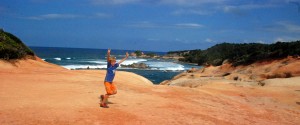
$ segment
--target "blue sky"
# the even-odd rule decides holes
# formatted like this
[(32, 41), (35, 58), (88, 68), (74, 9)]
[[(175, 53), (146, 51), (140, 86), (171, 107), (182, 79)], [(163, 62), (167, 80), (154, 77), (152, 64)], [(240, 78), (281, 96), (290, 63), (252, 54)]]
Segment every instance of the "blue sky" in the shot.
[(0, 9), (0, 28), (17, 35), (26, 45), (33, 46), (67, 47), (86, 48), (94, 48), (107, 49), (105, 48), (132, 50), (163, 51), (201, 49), (205, 49), (219, 43), (225, 42), (238, 43), (247, 43), (251, 42), (262, 43), (273, 43), (277, 41), (285, 41), (300, 40), (300, 0), (1, 0)]

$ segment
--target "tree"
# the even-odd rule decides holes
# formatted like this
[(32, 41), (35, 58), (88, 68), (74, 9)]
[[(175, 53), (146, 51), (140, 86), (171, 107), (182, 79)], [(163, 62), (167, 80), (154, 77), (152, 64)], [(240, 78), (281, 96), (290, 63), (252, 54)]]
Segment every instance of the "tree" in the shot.
[(136, 55), (137, 57), (138, 55), (138, 57), (142, 55), (142, 51), (138, 50), (134, 52)]

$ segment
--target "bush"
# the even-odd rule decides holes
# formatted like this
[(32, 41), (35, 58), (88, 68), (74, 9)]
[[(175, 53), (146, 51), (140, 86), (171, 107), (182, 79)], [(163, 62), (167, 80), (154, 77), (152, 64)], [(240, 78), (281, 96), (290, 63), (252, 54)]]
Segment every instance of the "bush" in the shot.
[(153, 53), (147, 53), (146, 55), (152, 58), (153, 57), (158, 55), (154, 53)]
[(142, 51), (138, 50), (134, 52), (136, 55), (137, 56), (141, 56), (142, 55)]
[(7, 32), (5, 32), (2, 30), (0, 30), (0, 59), (6, 59), (4, 60), (14, 59), (19, 59), (24, 57), (28, 55), (34, 56), (35, 55), (33, 51), (28, 48), (21, 40), (12, 34)]

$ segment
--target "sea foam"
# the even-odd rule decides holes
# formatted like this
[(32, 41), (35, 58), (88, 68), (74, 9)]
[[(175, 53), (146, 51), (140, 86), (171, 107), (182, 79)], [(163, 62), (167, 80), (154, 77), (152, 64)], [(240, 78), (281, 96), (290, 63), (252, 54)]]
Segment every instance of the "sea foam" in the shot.
[(148, 61), (150, 62), (145, 62), (145, 64), (146, 64), (153, 70), (163, 70), (170, 71), (168, 70), (174, 71), (178, 71), (185, 70), (185, 67), (182, 65), (177, 63), (171, 62), (160, 62), (156, 61), (154, 62)]
[(53, 59), (60, 61), (61, 59), (62, 58), (57, 58), (59, 57)]
[[(148, 60), (144, 59), (127, 59), (129, 60), (125, 60), (122, 64), (123, 65), (130, 65), (134, 63), (146, 62)], [(117, 62), (119, 61), (121, 60), (117, 60)]]
[[(179, 71), (186, 70), (184, 66), (180, 64), (172, 62), (154, 61), (149, 61), (145, 59), (128, 59), (123, 62), (122, 65), (130, 65), (134, 63), (144, 63), (149, 66), (149, 68), (148, 70), (154, 70), (171, 71)], [(102, 60), (97, 61), (95, 60), (90, 60), (88, 61), (79, 61), (81, 62), (85, 62), (94, 63), (97, 65), (84, 64), (80, 64), (64, 65), (62, 66), (68, 69), (88, 69), (86, 68), (95, 69), (105, 69), (107, 68), (106, 61)], [(128, 67), (124, 68), (121, 66), (118, 68), (123, 69), (128, 69)], [(121, 60), (117, 60), (118, 63)], [(146, 70), (148, 69), (144, 69)]]
[(91, 69), (103, 69), (107, 67), (106, 65), (63, 65), (63, 67), (70, 70), (75, 69), (86, 69), (90, 68)]

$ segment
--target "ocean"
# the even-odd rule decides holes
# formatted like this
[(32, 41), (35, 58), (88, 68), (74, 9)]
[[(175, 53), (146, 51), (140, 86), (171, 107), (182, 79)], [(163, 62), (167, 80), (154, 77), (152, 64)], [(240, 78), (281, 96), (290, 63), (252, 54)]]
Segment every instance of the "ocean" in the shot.
[[(65, 68), (70, 70), (91, 69), (106, 69), (106, 57), (107, 49), (97, 49), (75, 48), (71, 48), (49, 47), (30, 47), (37, 55), (45, 61), (59, 65)], [(189, 69), (193, 67), (200, 68), (200, 66), (184, 63), (169, 59), (160, 59), (142, 58), (130, 57), (121, 64), (125, 65), (129, 65), (135, 63), (144, 63), (150, 67), (147, 69), (141, 69), (127, 68), (120, 66), (117, 70), (132, 72), (143, 76), (151, 81), (155, 84), (158, 84), (162, 81), (172, 79), (176, 75)], [(115, 50), (111, 49), (111, 55), (116, 57), (118, 61), (125, 57), (125, 52), (131, 53), (135, 50)], [(163, 52), (158, 52), (142, 51), (145, 53), (154, 53), (158, 55), (163, 55), (167, 53)]]

